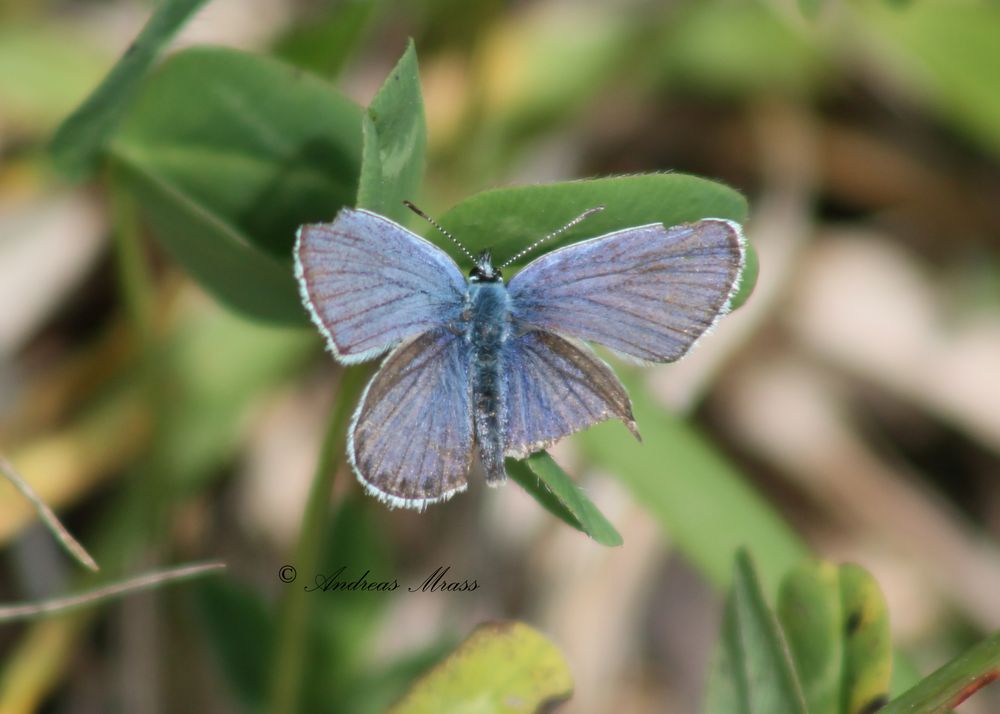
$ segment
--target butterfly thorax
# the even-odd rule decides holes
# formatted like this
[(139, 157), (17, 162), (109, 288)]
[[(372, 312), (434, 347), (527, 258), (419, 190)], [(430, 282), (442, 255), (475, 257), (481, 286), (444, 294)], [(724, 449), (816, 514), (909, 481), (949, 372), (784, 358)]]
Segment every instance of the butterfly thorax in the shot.
[(507, 421), (505, 395), (504, 346), (510, 336), (510, 296), (505, 285), (499, 281), (478, 282), (470, 278), (468, 299), (467, 322), (465, 326), (465, 337), (471, 348), (469, 352), (472, 387), (475, 434), (480, 456), (489, 484), (496, 485), (504, 480), (504, 443)]

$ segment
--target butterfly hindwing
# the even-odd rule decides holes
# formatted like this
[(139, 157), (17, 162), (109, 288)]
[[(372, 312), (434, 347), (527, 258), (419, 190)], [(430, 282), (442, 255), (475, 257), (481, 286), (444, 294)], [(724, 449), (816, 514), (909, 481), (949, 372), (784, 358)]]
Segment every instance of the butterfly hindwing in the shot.
[(444, 500), (466, 488), (466, 478), (473, 456), (473, 435), (468, 348), (462, 336), (445, 329), (438, 329), (418, 336), (405, 342), (390, 353), (367, 387), (356, 412), (349, 433), (348, 457), (365, 489), (390, 505), (421, 509), (430, 504)]
[(624, 388), (609, 367), (584, 345), (577, 345), (553, 333), (539, 330), (529, 330), (512, 338), (505, 349), (506, 379), (506, 416), (505, 455), (519, 459), (546, 447), (563, 437), (602, 421), (613, 418), (619, 418), (638, 436), (629, 398)]
[(744, 262), (743, 239), (738, 224), (722, 219), (706, 219), (695, 223), (667, 228), (659, 224), (626, 229), (552, 251), (529, 264), (512, 279), (509, 288), (514, 319), (553, 332), (602, 344), (616, 351), (644, 361), (667, 362), (678, 359), (725, 313), (737, 286)]
[(388, 219), (365, 210), (344, 208), (332, 223), (307, 224), (300, 229), (295, 251), (295, 265), (303, 300), (337, 358), (345, 364), (371, 359), (404, 340), (451, 322), (462, 308), (467, 285), (462, 273), (448, 255), (432, 244)]

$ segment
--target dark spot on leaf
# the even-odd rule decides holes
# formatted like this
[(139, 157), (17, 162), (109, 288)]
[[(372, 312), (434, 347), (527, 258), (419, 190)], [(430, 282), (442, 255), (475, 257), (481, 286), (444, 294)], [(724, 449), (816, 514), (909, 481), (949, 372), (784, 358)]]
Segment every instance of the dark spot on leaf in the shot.
[(845, 628), (846, 634), (847, 636), (851, 636), (856, 633), (862, 623), (862, 615), (860, 611), (855, 611), (850, 614), (847, 620)]
[(488, 631), (498, 635), (505, 635), (514, 629), (517, 623), (515, 621), (501, 620), (495, 620), (493, 621), (487, 621), (482, 623), (475, 628), (475, 632), (484, 632)]
[(858, 714), (873, 714), (887, 705), (889, 700), (887, 695), (881, 694), (870, 701), (858, 711)]
[(137, 47), (137, 43), (133, 42), (127, 48), (124, 53), (123, 57), (127, 57), (131, 55), (136, 51)]
[(551, 714), (554, 712), (571, 697), (571, 692), (566, 695), (550, 699), (542, 703), (536, 711), (536, 714)]

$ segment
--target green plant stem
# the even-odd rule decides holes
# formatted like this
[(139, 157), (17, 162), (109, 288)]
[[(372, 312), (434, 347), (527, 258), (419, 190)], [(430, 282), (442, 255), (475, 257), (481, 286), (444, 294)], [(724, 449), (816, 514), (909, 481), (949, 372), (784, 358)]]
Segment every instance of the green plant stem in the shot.
[(1000, 631), (975, 645), (936, 671), (880, 710), (880, 714), (943, 714), (952, 710), (980, 689), (995, 681), (1000, 680)]
[[(343, 460), (345, 437), (347, 426), (367, 373), (364, 369), (349, 369), (344, 371), (318, 458), (316, 469), (304, 513), (294, 564), (299, 573), (310, 579), (318, 566), (322, 536), (330, 511), (330, 495), (337, 469)], [(304, 587), (300, 584), (288, 586), (281, 603), (277, 640), (273, 654), (272, 677), (268, 711), (281, 714), (298, 711), (307, 646), (308, 618), (313, 598), (307, 597)]]
[(51, 150), (57, 165), (73, 179), (83, 178), (97, 165), (103, 148), (130, 104), (136, 90), (162, 49), (187, 21), (208, 0), (165, 0), (160, 2), (134, 41), (93, 92), (65, 119), (57, 130), (51, 145)]
[(116, 170), (110, 169), (108, 184), (110, 188), (113, 216), (118, 284), (138, 346), (138, 380), (156, 418), (150, 454), (138, 489), (147, 527), (148, 541), (155, 549), (165, 535), (172, 499), (169, 471), (165, 465), (171, 457), (163, 448), (163, 421), (170, 407), (168, 403), (169, 373), (160, 350), (162, 343), (157, 330), (155, 310), (156, 299), (154, 279), (143, 254), (142, 235), (138, 209), (134, 198), (124, 187)]
[(116, 255), (116, 266), (119, 289), (129, 317), (144, 353), (153, 341), (153, 282), (150, 272), (143, 259), (138, 214), (135, 202), (123, 187), (115, 172), (110, 172), (109, 183), (114, 224), (113, 232)]

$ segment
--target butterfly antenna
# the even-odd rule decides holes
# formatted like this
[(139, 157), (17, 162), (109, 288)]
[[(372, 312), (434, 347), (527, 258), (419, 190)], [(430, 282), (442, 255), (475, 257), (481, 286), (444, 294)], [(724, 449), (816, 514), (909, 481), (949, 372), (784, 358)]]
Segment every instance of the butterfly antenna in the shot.
[(450, 232), (443, 228), (440, 224), (417, 207), (411, 202), (407, 200), (403, 200), (403, 204), (412, 211), (427, 221), (440, 232), (451, 240), (474, 265), (476, 260), (467, 248), (453, 236)]
[(545, 242), (562, 234), (577, 225), (590, 216), (600, 212), (604, 210), (606, 206), (600, 205), (587, 210), (557, 230), (539, 239), (527, 247), (505, 261), (498, 269), (503, 269), (526, 255)]

